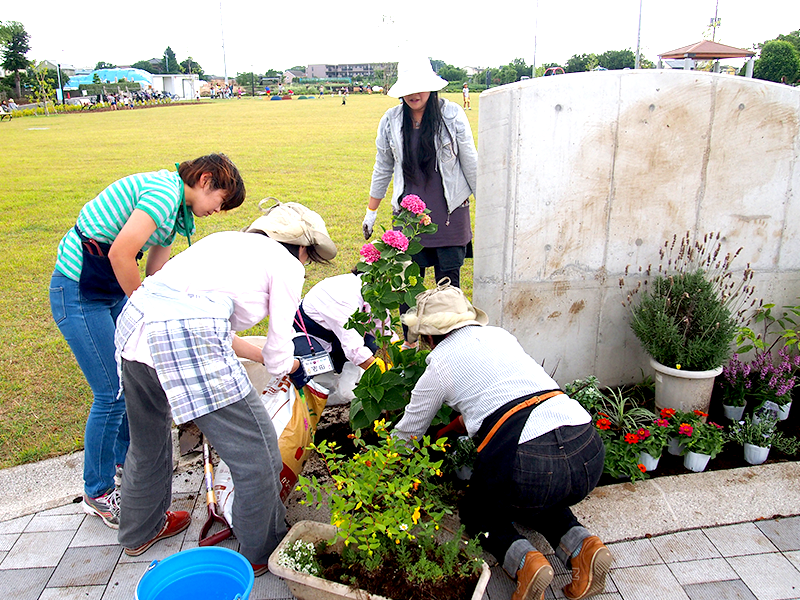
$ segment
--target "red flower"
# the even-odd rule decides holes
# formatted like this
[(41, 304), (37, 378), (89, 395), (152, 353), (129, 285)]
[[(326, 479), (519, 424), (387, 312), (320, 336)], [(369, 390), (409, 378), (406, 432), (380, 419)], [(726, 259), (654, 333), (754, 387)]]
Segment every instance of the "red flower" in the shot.
[(610, 429), (611, 423), (609, 419), (606, 418), (602, 418), (598, 420), (596, 424), (597, 428), (602, 430), (606, 430)]
[(663, 418), (668, 418), (674, 416), (675, 412), (676, 412), (675, 409), (669, 408), (663, 408), (665, 409), (661, 409), (660, 416)]
[(708, 413), (698, 410), (694, 410), (693, 412), (696, 416), (703, 417), (708, 417)]
[(669, 427), (669, 422), (665, 419), (661, 418), (663, 419), (658, 419), (654, 421), (654, 424), (659, 426), (662, 427)]
[(678, 433), (684, 435), (691, 437), (693, 433), (693, 426), (689, 424), (685, 423), (682, 423), (679, 427)]
[(371, 467), (372, 466), (372, 462), (370, 460), (366, 460), (365, 463), (365, 464), (367, 467)]
[(650, 436), (651, 434), (649, 430), (645, 428), (640, 428), (636, 433), (638, 437), (642, 440), (643, 440)]
[(630, 444), (634, 444), (639, 442), (640, 440), (638, 435), (632, 433), (628, 433), (626, 434), (625, 435), (625, 441)]
[(642, 473), (644, 473), (646, 472), (646, 468), (645, 465), (644, 465), (640, 463), (640, 464), (637, 465), (639, 469)]

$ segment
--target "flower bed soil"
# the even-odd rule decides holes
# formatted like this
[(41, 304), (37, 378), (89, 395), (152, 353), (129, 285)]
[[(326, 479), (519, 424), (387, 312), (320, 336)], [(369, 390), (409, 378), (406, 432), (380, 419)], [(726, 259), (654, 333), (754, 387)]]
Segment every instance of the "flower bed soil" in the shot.
[(318, 556), (319, 562), (322, 569), (321, 578), (354, 587), (394, 600), (416, 600), (420, 599), (441, 600), (462, 600), (471, 598), (479, 577), (480, 573), (468, 579), (452, 577), (440, 581), (415, 584), (408, 579), (408, 574), (402, 570), (392, 556), (387, 556), (380, 568), (370, 571), (362, 566), (343, 566), (340, 555), (335, 553), (325, 553)]

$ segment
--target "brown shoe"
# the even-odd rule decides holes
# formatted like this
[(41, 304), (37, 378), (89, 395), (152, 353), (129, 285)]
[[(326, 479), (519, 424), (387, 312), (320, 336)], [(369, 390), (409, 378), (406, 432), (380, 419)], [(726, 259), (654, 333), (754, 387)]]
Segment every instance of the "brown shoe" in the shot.
[(257, 564), (250, 563), (253, 569), (254, 573), (254, 577), (258, 577), (268, 572), (268, 564), (257, 565)]
[(553, 578), (553, 569), (545, 557), (539, 551), (531, 551), (526, 554), (523, 567), (517, 571), (517, 586), (511, 600), (543, 600), (545, 590), (551, 582)]
[(566, 585), (563, 590), (567, 598), (571, 600), (578, 600), (601, 593), (605, 587), (605, 577), (610, 570), (613, 559), (610, 552), (597, 536), (590, 536), (583, 541), (579, 556), (571, 558), (572, 572), (572, 582)]
[(162, 539), (174, 536), (188, 528), (191, 522), (191, 514), (185, 511), (167, 511), (165, 523), (160, 531), (155, 537), (136, 548), (125, 548), (124, 553), (129, 556), (139, 556), (149, 549), (154, 543)]

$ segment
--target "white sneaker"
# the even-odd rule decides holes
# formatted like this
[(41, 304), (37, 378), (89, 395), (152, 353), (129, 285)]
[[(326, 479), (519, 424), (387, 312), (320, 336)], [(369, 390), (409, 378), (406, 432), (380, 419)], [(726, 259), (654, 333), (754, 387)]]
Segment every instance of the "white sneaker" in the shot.
[(82, 507), (85, 513), (98, 516), (103, 519), (104, 523), (110, 528), (115, 529), (119, 529), (119, 491), (116, 489), (96, 498), (91, 498), (84, 493)]

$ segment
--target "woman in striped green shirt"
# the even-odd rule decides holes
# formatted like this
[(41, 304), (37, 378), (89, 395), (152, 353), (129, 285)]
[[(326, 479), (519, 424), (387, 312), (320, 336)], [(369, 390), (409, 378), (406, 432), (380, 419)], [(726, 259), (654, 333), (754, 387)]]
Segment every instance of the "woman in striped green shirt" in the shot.
[(118, 495), (115, 485), (116, 468), (124, 463), (129, 440), (124, 401), (120, 393), (114, 350), (115, 323), (128, 297), (142, 283), (137, 260), (147, 251), (146, 276), (155, 273), (167, 262), (176, 233), (189, 237), (194, 231), (194, 217), (202, 217), (241, 206), (245, 196), (244, 183), (235, 165), (224, 155), (213, 154), (181, 163), (176, 172), (164, 170), (128, 176), (113, 183), (81, 209), (75, 226), (66, 233), (58, 247), (56, 263), (50, 286), (50, 300), (53, 317), (69, 345), (92, 390), (94, 398), (87, 422), (84, 443), (84, 511), (99, 516), (109, 527), (118, 528)]

